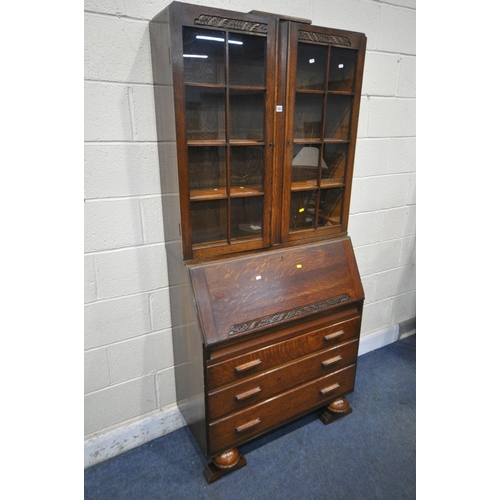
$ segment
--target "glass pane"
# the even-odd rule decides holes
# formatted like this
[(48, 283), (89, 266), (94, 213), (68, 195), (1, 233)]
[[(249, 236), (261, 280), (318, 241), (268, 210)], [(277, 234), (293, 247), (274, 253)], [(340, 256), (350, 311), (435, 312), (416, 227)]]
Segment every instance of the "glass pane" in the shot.
[(299, 138), (320, 138), (322, 134), (322, 118), (323, 96), (297, 93), (296, 96), (294, 122), (294, 137)]
[(192, 244), (198, 244), (208, 242), (223, 241), (227, 242), (227, 200), (216, 200), (212, 201), (201, 201), (191, 202)]
[(258, 196), (254, 197), (235, 198), (231, 199), (231, 239), (238, 238), (262, 236), (262, 208), (263, 206), (262, 197)]
[(230, 160), (231, 186), (253, 186), (260, 191), (262, 191), (264, 166), (264, 146), (232, 146), (230, 152)]
[(226, 156), (224, 147), (188, 147), (188, 153), (189, 175), (189, 184), (191, 190), (202, 190), (206, 189), (215, 190), (221, 189), (221, 194), (225, 194), (226, 176)]
[(224, 65), (225, 45), (225, 34), (220, 32), (195, 28), (183, 28), (183, 51), (184, 73), (184, 81), (208, 84), (225, 84), (225, 69)]
[(355, 69), (356, 65), (357, 51), (346, 49), (335, 48), (331, 47), (329, 75), (328, 82), (328, 90), (337, 91), (353, 92)]
[(323, 158), (324, 162), (322, 172), (322, 179), (338, 182), (343, 182), (347, 155), (347, 144), (324, 144), (324, 153)]
[(229, 137), (233, 140), (255, 140), (262, 141), (264, 138), (264, 118), (265, 92), (237, 91), (231, 90), (229, 95), (230, 101), (230, 126)]
[(308, 191), (291, 192), (290, 215), (290, 229), (292, 230), (314, 228), (315, 210), (316, 196), (317, 190), (312, 190)]
[(220, 89), (203, 89), (186, 87), (186, 113), (187, 135), (187, 140), (210, 140), (225, 139), (225, 117), (224, 90)]
[(332, 95), (328, 95), (327, 102), (325, 132), (325, 138), (342, 139), (348, 139), (348, 135), (350, 119), (351, 103), (351, 96)]
[(340, 224), (341, 208), (343, 191), (342, 187), (337, 189), (331, 189), (321, 190), (320, 197), (320, 205), (318, 223), (318, 227), (323, 227), (336, 225)]
[(308, 145), (294, 145), (292, 167), (292, 182), (305, 182), (309, 184), (317, 185), (318, 169), (320, 158), (320, 146)]
[(297, 61), (296, 84), (296, 89), (321, 90), (325, 90), (326, 63), (328, 47), (324, 46), (320, 46), (302, 43), (298, 43)]
[(240, 34), (236, 34), (230, 33), (228, 42), (229, 60), (229, 85), (259, 86), (264, 87), (265, 83), (266, 38), (262, 37)]

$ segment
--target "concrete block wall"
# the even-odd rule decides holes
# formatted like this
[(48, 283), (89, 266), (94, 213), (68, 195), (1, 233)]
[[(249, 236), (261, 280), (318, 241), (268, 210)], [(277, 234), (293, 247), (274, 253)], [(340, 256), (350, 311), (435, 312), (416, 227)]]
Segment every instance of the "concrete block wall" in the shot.
[[(183, 424), (176, 412), (176, 403), (166, 254), (164, 241), (172, 238), (163, 233), (148, 21), (169, 4), (171, 0), (85, 0), (85, 256), (85, 439), (90, 448), (87, 466)], [(349, 233), (352, 237), (366, 295), (362, 337), (368, 339), (380, 332), (397, 330), (398, 323), (415, 317), (415, 0), (288, 0), (190, 0), (194, 3), (242, 11), (259, 10), (312, 19), (314, 24), (365, 32), (368, 38), (365, 72), (354, 176)]]

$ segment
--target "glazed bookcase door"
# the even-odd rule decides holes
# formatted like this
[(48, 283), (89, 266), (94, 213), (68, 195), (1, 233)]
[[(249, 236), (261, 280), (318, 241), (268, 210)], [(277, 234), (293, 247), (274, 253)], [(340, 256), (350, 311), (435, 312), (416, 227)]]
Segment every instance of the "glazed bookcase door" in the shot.
[(218, 11), (217, 15), (204, 15), (202, 7), (191, 7), (184, 12), (178, 38), (183, 42), (174, 47), (174, 83), (177, 107), (176, 116), (183, 246), (185, 258), (213, 256), (270, 246), (270, 183), (272, 167), (272, 151), (275, 48), (275, 19), (261, 16), (244, 15), (246, 19), (235, 19), (234, 14), (225, 16), (223, 11)]
[(298, 24), (293, 24), (290, 30), (289, 47), (290, 62), (287, 85), (287, 98), (288, 108), (284, 165), (282, 237), (284, 241), (321, 238), (346, 233), (348, 216), (359, 108), (363, 65), (366, 40), (364, 35)]

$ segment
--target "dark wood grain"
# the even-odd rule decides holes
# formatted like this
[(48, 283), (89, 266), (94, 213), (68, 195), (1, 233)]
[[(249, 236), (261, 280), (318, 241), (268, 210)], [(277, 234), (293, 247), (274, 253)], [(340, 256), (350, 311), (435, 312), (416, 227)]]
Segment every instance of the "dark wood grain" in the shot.
[[(207, 366), (207, 383), (209, 390), (235, 381), (239, 381), (271, 368), (312, 353), (335, 345), (340, 342), (349, 340), (359, 335), (360, 320), (357, 318), (343, 323), (339, 323), (306, 333), (288, 340), (276, 343), (240, 356), (236, 356), (227, 361)], [(252, 373), (248, 371), (236, 371), (235, 368), (257, 360), (261, 362), (254, 365)], [(328, 334), (341, 332), (343, 335), (328, 339)]]
[[(351, 366), (317, 379), (285, 392), (251, 407), (210, 423), (209, 430), (210, 447), (214, 451), (236, 446), (249, 439), (261, 434), (270, 429), (304, 413), (325, 405), (337, 398), (342, 393), (350, 392), (354, 386), (355, 367)], [(323, 395), (321, 391), (335, 384), (339, 384), (337, 388)], [(237, 429), (249, 425), (245, 432)], [(259, 424), (255, 423), (258, 418)]]
[(357, 339), (352, 341), (317, 353), (302, 357), (298, 361), (294, 361), (280, 365), (275, 368), (258, 374), (238, 383), (209, 392), (208, 400), (210, 419), (218, 418), (226, 414), (237, 411), (256, 403), (295, 386), (355, 363), (357, 358), (358, 344)]
[(333, 311), (326, 311), (320, 312), (312, 317), (300, 318), (290, 324), (278, 325), (267, 330), (247, 335), (233, 337), (230, 341), (206, 347), (207, 357), (207, 364), (209, 366), (258, 349), (264, 347), (324, 328), (328, 328), (337, 324), (355, 319), (360, 317), (361, 309), (361, 302), (344, 305)]
[[(175, 119), (179, 167), (179, 184), (183, 253), (186, 259), (216, 256), (279, 245), (287, 241), (313, 241), (345, 234), (347, 227), (366, 39), (364, 34), (315, 26), (282, 16), (256, 12), (246, 14), (174, 2), (152, 21), (152, 52), (157, 54), (153, 62), (159, 140), (170, 139), (173, 132), (167, 128), (172, 121), (164, 119), (172, 110), (172, 103), (168, 102), (169, 86), (173, 84)], [(198, 232), (198, 239), (192, 240), (187, 141), (203, 140), (209, 145), (222, 145), (228, 149), (231, 138), (240, 140), (247, 139), (262, 140), (265, 145), (263, 199), (263, 236), (260, 242), (251, 241), (225, 242), (211, 236), (211, 231)], [(319, 118), (303, 118), (307, 121), (316, 120), (315, 137), (320, 143), (335, 138), (348, 138), (345, 171), (345, 194), (335, 223), (324, 224), (316, 212), (313, 228), (290, 228), (290, 180), (291, 150), (294, 141), (301, 138), (294, 133), (295, 101), (297, 84), (296, 73), (299, 41), (303, 46), (310, 46), (329, 54), (325, 66), (325, 86), (309, 94), (319, 98)], [(195, 34), (196, 30), (236, 38), (239, 33), (243, 46), (227, 45), (225, 58), (219, 50), (206, 60), (183, 60), (183, 27)], [(199, 101), (185, 98), (190, 95), (202, 95), (215, 92), (220, 98), (217, 107), (213, 98)], [(346, 64), (346, 72), (343, 76), (329, 68), (330, 62)], [(230, 233), (231, 206), (227, 197), (227, 232)], [(310, 106), (304, 106), (301, 112), (310, 114)], [(265, 86), (261, 76), (254, 80), (257, 75), (265, 75)], [(284, 111), (276, 112), (277, 104)], [(302, 90), (301, 95), (306, 96), (308, 91)], [(348, 106), (340, 99), (348, 99)], [(319, 208), (319, 196), (315, 202)], [(327, 116), (322, 123), (321, 115)], [(260, 104), (252, 103), (257, 98)], [(242, 56), (248, 60), (242, 63)]]
[[(323, 408), (321, 418), (325, 424), (352, 411), (344, 396), (353, 392), (364, 295), (352, 244), (347, 231), (366, 39), (363, 34), (313, 25), (307, 20), (255, 11), (247, 14), (174, 1), (150, 21), (150, 33), (157, 131), (170, 294), (177, 401), (181, 413), (206, 457), (213, 459), (204, 470), (209, 483), (247, 464), (236, 447), (310, 411)], [(307, 175), (292, 174), (292, 160), (304, 146), (318, 149), (318, 162)], [(292, 196), (298, 209), (312, 210), (312, 215), (291, 223)], [(176, 143), (176, 159), (169, 152)], [(198, 38), (214, 34), (215, 39)]]
[[(362, 298), (356, 285), (352, 280), (352, 274), (349, 268), (351, 264), (345, 252), (345, 244), (349, 246), (351, 241), (337, 240), (318, 244), (291, 248), (286, 250), (259, 254), (190, 267), (194, 287), (204, 287), (204, 294), (197, 296), (198, 306), (207, 344), (215, 343), (227, 339), (233, 334), (241, 332), (242, 326), (236, 332), (233, 326), (247, 323), (257, 330), (271, 326), (273, 314), (283, 323), (303, 314), (309, 315), (320, 309), (323, 301), (329, 308), (347, 302), (341, 299), (336, 303), (334, 298), (346, 296), (348, 302), (354, 302)], [(257, 328), (252, 324), (270, 316), (269, 320), (261, 323)]]

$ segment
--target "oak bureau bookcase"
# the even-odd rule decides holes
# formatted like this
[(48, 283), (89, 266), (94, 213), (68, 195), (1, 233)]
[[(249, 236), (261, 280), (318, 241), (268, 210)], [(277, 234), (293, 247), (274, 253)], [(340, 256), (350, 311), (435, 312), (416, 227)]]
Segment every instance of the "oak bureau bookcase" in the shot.
[(246, 464), (238, 446), (304, 414), (317, 410), (325, 425), (352, 411), (345, 396), (353, 392), (364, 294), (347, 228), (366, 40), (365, 34), (314, 26), (310, 21), (254, 11), (243, 13), (173, 2), (151, 21), (150, 26), (159, 157), (169, 280), (177, 398), (180, 411), (209, 462), (204, 474), (209, 483)]

